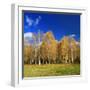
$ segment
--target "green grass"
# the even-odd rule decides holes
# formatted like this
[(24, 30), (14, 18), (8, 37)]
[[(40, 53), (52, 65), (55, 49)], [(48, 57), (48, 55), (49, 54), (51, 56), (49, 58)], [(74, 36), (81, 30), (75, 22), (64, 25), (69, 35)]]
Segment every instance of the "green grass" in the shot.
[(48, 76), (57, 76), (70, 75), (80, 75), (80, 64), (48, 64), (46, 65), (24, 65), (24, 77), (35, 77)]

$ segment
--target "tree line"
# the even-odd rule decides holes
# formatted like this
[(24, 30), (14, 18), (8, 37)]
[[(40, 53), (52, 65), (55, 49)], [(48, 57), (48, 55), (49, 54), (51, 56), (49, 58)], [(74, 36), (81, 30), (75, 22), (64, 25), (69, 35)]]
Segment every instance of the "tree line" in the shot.
[(27, 64), (40, 64), (38, 65), (45, 64), (52, 64), (67, 63), (80, 63), (80, 46), (79, 42), (76, 41), (73, 37), (65, 36), (59, 41), (56, 40), (52, 32), (50, 31), (48, 32), (44, 33), (46, 34), (41, 35), (39, 31), (37, 35), (34, 35), (33, 33), (33, 45), (32, 43), (28, 45), (25, 44), (24, 47), (24, 63)]

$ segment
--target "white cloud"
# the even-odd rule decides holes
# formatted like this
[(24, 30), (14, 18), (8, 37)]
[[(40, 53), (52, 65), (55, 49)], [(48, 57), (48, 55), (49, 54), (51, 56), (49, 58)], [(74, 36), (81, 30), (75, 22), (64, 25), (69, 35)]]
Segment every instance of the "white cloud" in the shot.
[(41, 19), (41, 16), (39, 16), (34, 20), (27, 16), (26, 17), (26, 21), (28, 25), (29, 26), (33, 26), (34, 24), (34, 26), (38, 25)]
[(75, 34), (72, 34), (68, 36), (71, 37), (71, 38), (77, 36)]
[(26, 45), (30, 45), (30, 41), (32, 40), (33, 33), (29, 32), (25, 33), (24, 34), (24, 44)]
[(34, 22), (34, 20), (33, 20), (27, 16), (26, 17), (26, 21), (28, 24), (28, 26), (32, 26)]
[(33, 34), (34, 33), (28, 32), (26, 33), (24, 33), (24, 38), (29, 37), (31, 38)]
[(34, 25), (38, 25), (41, 19), (41, 16), (40, 16), (36, 18), (35, 23)]

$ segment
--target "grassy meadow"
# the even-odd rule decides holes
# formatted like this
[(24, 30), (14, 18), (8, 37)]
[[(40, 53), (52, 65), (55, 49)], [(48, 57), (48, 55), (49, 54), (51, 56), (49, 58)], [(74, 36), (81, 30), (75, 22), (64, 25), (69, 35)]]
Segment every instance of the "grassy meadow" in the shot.
[(24, 77), (35, 77), (48, 76), (58, 76), (71, 75), (80, 75), (80, 64), (51, 64), (37, 65), (31, 65), (25, 64), (24, 67)]

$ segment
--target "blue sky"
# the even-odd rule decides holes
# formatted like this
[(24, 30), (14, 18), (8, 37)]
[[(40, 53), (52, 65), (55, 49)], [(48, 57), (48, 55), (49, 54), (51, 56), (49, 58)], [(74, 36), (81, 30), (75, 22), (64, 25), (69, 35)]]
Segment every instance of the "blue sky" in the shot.
[(65, 14), (61, 13), (63, 14), (57, 13), (58, 14), (53, 13), (49, 13), (45, 12), (46, 13), (38, 12), (24, 11), (24, 23), (23, 21), (24, 25), (24, 34), (27, 33), (37, 33), (39, 30), (43, 32), (44, 33), (46, 33), (48, 31), (52, 31), (55, 37), (55, 39), (59, 40), (57, 41), (62, 40), (60, 39), (64, 37), (62, 36), (72, 36), (77, 40), (79, 41), (80, 39), (80, 15), (78, 14), (69, 14), (63, 13)]

